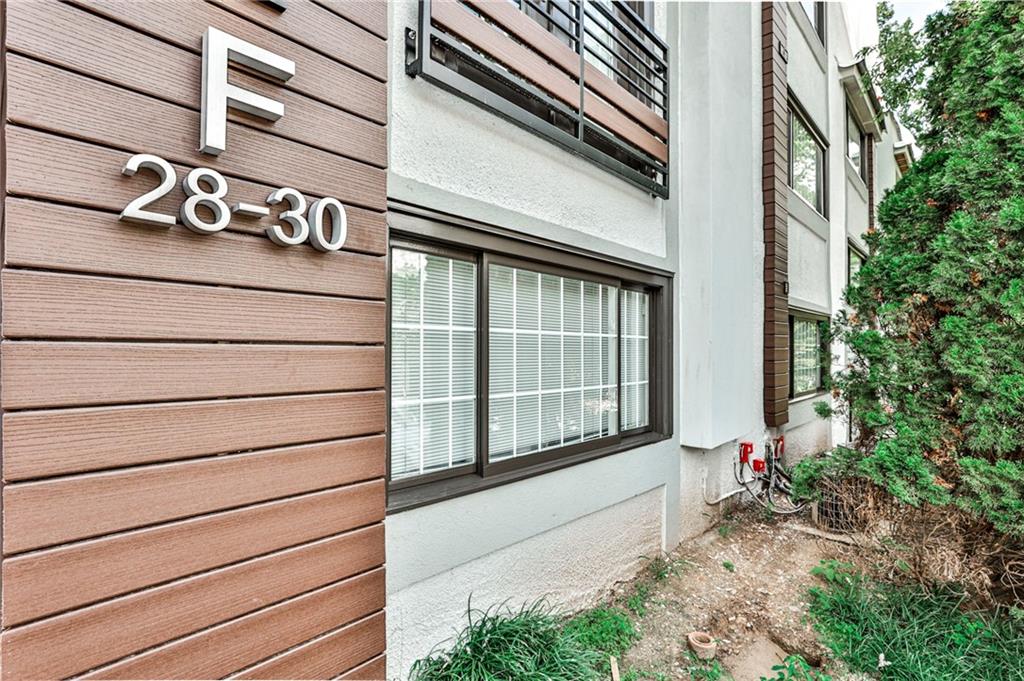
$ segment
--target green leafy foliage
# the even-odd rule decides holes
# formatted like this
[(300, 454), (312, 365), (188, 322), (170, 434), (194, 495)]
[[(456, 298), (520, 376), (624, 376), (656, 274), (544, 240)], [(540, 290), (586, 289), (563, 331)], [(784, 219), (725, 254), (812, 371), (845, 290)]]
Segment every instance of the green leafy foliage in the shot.
[(410, 681), (490, 681), (498, 679), (515, 679), (525, 681), (596, 681), (607, 677), (599, 671), (602, 663), (608, 664), (603, 653), (584, 644), (583, 637), (591, 634), (582, 623), (570, 630), (563, 626), (563, 620), (542, 600), (513, 611), (504, 604), (484, 611), (469, 609), (467, 627), (461, 631), (447, 650), (439, 650), (415, 662), (410, 673)]
[(626, 607), (638, 617), (645, 617), (647, 610), (647, 603), (650, 593), (650, 588), (646, 583), (640, 582), (626, 600)]
[(852, 670), (883, 679), (914, 681), (962, 681), (968, 679), (1020, 681), (1024, 678), (1024, 623), (997, 614), (965, 611), (963, 596), (949, 589), (927, 590), (917, 585), (902, 586), (872, 581), (846, 565), (834, 563), (814, 571), (825, 580), (825, 585), (811, 589), (811, 615), (824, 643)]
[(686, 670), (692, 681), (731, 681), (731, 677), (725, 670), (717, 659), (705, 660), (701, 660), (691, 653), (688, 653), (688, 657), (689, 663)]
[[(907, 504), (954, 504), (986, 519), (1002, 532), (1024, 538), (1024, 274), (1024, 2), (976, 2), (956, 1), (927, 19), (921, 33), (894, 21), (890, 6), (880, 6), (880, 64), (871, 74), (888, 104), (912, 124), (925, 153), (886, 196), (878, 208), (879, 229), (864, 236), (872, 252), (845, 293), (850, 312), (839, 314), (832, 331), (849, 349), (847, 366), (831, 378), (835, 404), (821, 408), (825, 416), (835, 412), (851, 416), (857, 439), (842, 463), (845, 473), (867, 477)], [(809, 463), (797, 476), (801, 493), (812, 494), (814, 478), (831, 471)]]
[(565, 633), (589, 650), (596, 651), (601, 654), (601, 662), (598, 666), (603, 675), (609, 673), (609, 656), (620, 657), (639, 637), (627, 613), (619, 608), (609, 607), (598, 607), (581, 613), (568, 621), (564, 626)]
[(772, 677), (761, 677), (761, 681), (832, 681), (831, 677), (813, 668), (802, 656), (794, 654), (786, 657), (782, 664), (773, 666), (772, 670), (777, 673)]

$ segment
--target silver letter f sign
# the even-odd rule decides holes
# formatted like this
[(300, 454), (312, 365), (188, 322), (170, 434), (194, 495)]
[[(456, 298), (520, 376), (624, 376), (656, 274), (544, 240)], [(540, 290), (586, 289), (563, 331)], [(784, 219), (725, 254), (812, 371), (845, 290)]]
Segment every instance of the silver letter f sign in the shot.
[(284, 105), (280, 102), (228, 83), (228, 62), (233, 61), (285, 82), (295, 74), (295, 63), (291, 61), (215, 28), (209, 26), (203, 37), (202, 106), (200, 138), (200, 152), (218, 156), (226, 147), (227, 107), (231, 107), (271, 121), (277, 121), (284, 113)]

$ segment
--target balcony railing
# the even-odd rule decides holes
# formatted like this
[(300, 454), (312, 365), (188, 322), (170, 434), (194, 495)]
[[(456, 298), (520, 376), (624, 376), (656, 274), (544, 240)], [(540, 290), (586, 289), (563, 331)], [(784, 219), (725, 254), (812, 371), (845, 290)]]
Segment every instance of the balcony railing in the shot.
[(420, 76), (486, 108), (598, 164), (658, 196), (668, 196), (668, 46), (626, 2), (595, 0), (420, 0), (419, 26), (406, 32), (406, 70), (410, 75)]

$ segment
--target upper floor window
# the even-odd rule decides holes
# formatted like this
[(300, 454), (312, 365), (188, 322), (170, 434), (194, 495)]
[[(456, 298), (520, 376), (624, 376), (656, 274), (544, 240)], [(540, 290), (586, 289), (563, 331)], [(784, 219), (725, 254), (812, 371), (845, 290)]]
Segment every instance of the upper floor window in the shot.
[(846, 114), (847, 158), (857, 171), (858, 175), (864, 178), (866, 177), (865, 160), (865, 144), (866, 136), (852, 108), (847, 103)]
[(819, 213), (825, 216), (825, 148), (820, 139), (803, 117), (798, 113), (792, 101), (790, 105), (789, 124), (790, 158), (789, 163), (789, 184), (795, 192), (812, 206)]
[(800, 0), (800, 4), (810, 21), (816, 34), (824, 46), (825, 41), (825, 22), (826, 4), (825, 2), (806, 0)]
[(851, 245), (848, 249), (847, 285), (851, 284), (854, 278), (860, 270), (865, 261), (865, 257)]
[(448, 491), (454, 477), (462, 485), (484, 484), (493, 476), (576, 457), (606, 453), (650, 441), (656, 424), (666, 422), (659, 389), (667, 373), (653, 368), (665, 351), (667, 322), (658, 311), (667, 309), (664, 279), (652, 274), (628, 279), (620, 267), (606, 272), (595, 262), (592, 270), (573, 270), (553, 265), (555, 253), (549, 253), (545, 263), (493, 252), (455, 249), (446, 246), (394, 239), (391, 254), (391, 402), (390, 477), (393, 489), (407, 489), (440, 480)]

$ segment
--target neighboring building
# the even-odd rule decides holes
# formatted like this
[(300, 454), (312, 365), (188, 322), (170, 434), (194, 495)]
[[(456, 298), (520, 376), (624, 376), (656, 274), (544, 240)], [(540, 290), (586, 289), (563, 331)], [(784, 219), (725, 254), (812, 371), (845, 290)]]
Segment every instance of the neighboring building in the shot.
[(823, 323), (841, 308), (847, 278), (863, 260), (876, 205), (914, 158), (864, 82), (859, 50), (872, 40), (873, 8), (857, 3), (680, 3), (559, 0), (350, 2), (345, 0), (9, 1), (1, 6), (4, 64), (2, 362), (3, 453), (2, 680), (75, 676), (209, 678), (217, 676), (396, 678), (464, 623), (466, 608), (547, 598), (568, 609), (588, 605), (654, 555), (706, 530), (731, 491), (738, 443), (784, 436), (793, 460), (847, 440), (847, 426), (815, 418), (812, 403), (822, 399)]

